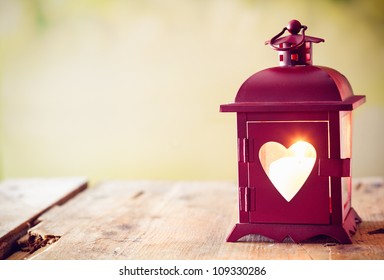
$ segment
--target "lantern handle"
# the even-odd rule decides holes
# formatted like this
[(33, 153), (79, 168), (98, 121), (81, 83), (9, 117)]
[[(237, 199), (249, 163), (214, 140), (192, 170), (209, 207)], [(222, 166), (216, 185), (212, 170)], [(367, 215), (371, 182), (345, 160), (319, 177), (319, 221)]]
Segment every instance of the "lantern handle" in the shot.
[[(305, 41), (305, 31), (307, 28), (307, 26), (303, 25), (302, 25), (297, 21), (300, 25), (299, 29), (298, 27), (297, 29), (297, 25), (293, 27), (294, 26), (289, 25), (288, 27), (284, 27), (282, 31), (276, 35), (269, 41), (266, 42), (267, 45), (269, 43), (272, 49), (280, 51), (286, 51), (294, 49), (300, 47)], [(302, 29), (302, 38), (300, 42), (289, 47), (279, 47), (274, 45), (276, 40), (282, 35), (283, 35), (286, 30), (288, 30), (291, 34), (296, 35), (299, 33), (300, 29)]]

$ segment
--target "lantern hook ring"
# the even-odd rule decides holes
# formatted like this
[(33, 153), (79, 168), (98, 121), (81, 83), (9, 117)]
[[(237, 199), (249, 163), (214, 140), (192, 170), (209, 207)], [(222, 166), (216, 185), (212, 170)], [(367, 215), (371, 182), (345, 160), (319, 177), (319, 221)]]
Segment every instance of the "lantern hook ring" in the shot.
[[(295, 26), (289, 25), (288, 27), (284, 27), (282, 31), (273, 37), (273, 38), (266, 42), (266, 44), (270, 44), (270, 47), (275, 50), (282, 51), (287, 51), (295, 49), (301, 46), (305, 41), (305, 31), (308, 27), (304, 25), (302, 25), (297, 21), (296, 22), (301, 25), (297, 28), (299, 26)], [(276, 40), (288, 30), (292, 35), (297, 35), (302, 28), (302, 37), (301, 41), (288, 47), (280, 47), (275, 45)]]

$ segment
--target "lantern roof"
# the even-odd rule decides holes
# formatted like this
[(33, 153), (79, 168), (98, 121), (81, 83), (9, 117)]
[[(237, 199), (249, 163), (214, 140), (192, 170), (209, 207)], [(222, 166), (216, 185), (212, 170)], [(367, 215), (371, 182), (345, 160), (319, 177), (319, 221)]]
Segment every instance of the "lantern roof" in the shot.
[[(283, 44), (287, 44), (287, 43), (291, 45), (299, 45), (302, 40), (303, 42), (302, 36), (300, 35), (293, 34), (291, 35), (276, 39), (273, 43), (277, 45)], [(306, 35), (304, 39), (304, 42), (308, 42), (317, 43), (324, 42), (324, 39)], [(271, 40), (267, 41), (266, 40), (266, 44), (271, 44)]]
[(234, 103), (221, 105), (221, 112), (260, 111), (291, 111), (314, 110), (320, 111), (325, 110), (335, 110), (344, 111), (352, 110), (364, 102), (365, 96), (355, 96), (349, 82), (342, 74), (335, 70), (327, 67), (319, 66), (308, 65), (304, 66), (275, 67), (266, 69), (256, 73), (247, 79), (241, 86), (236, 96)]
[[(279, 52), (280, 66), (266, 69), (254, 74), (245, 81), (241, 86), (236, 96), (234, 103), (226, 104), (220, 106), (221, 112), (246, 112), (279, 111), (350, 111), (365, 102), (365, 96), (356, 96), (345, 76), (333, 69), (328, 67), (312, 65), (312, 43), (317, 43), (324, 42), (324, 39), (308, 36), (304, 34), (307, 27), (296, 20), (292, 20), (282, 31), (266, 43)], [(287, 29), (292, 35), (279, 38)], [(300, 30), (303, 34), (299, 35)]]

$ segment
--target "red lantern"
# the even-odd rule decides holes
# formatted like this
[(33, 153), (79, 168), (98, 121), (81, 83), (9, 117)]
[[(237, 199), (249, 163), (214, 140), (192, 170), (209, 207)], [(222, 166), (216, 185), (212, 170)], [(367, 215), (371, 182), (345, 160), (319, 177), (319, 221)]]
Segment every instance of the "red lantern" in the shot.
[[(357, 223), (361, 221), (351, 205), (351, 142), (352, 110), (365, 102), (365, 96), (355, 96), (346, 78), (337, 71), (327, 67), (312, 65), (312, 43), (324, 42), (323, 39), (305, 35), (306, 26), (302, 25), (297, 20), (293, 20), (278, 34), (266, 43), (279, 52), (280, 66), (263, 70), (253, 75), (242, 84), (233, 103), (221, 105), (220, 112), (237, 112), (239, 219), (226, 241), (233, 242), (249, 234), (258, 234), (281, 242), (288, 236), (296, 243), (318, 235), (330, 236), (341, 243), (352, 243), (351, 234), (355, 233)], [(287, 29), (291, 34), (285, 37), (279, 38)]]

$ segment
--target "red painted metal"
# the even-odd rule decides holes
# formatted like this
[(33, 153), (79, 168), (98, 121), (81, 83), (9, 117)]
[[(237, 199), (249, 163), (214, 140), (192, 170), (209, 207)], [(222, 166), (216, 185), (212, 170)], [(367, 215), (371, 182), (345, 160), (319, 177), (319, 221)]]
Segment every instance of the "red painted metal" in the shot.
[[(220, 112), (237, 112), (239, 207), (239, 222), (227, 238), (228, 242), (233, 242), (248, 234), (259, 234), (281, 242), (287, 237), (297, 242), (319, 235), (327, 235), (342, 243), (352, 243), (351, 235), (356, 231), (356, 223), (361, 221), (351, 205), (351, 176), (350, 171), (351, 149), (351, 111), (365, 102), (365, 96), (355, 95), (348, 81), (341, 73), (328, 67), (312, 65), (312, 43), (324, 42), (323, 39), (304, 35), (307, 28), (294, 19), (278, 34), (266, 43), (279, 52), (281, 66), (269, 68), (254, 74), (243, 83), (238, 92), (233, 103), (220, 105)], [(313, 168), (305, 182), (293, 198), (288, 202), (277, 190), (263, 168), (258, 153), (264, 144), (271, 141), (279, 143), (287, 148), (298, 140), (302, 140), (311, 144), (316, 149), (316, 160)], [(286, 31), (292, 35), (279, 38)]]
[(350, 158), (340, 159), (330, 159), (326, 158), (328, 159), (319, 159), (319, 164), (318, 175), (320, 176), (324, 176), (329, 177), (327, 176), (338, 177), (350, 177), (351, 175), (351, 167)]
[[(273, 223), (324, 224), (329, 222), (329, 197), (328, 178), (317, 176), (318, 164), (317, 161), (310, 175), (300, 190), (289, 203), (281, 196), (267, 176), (261, 164), (258, 156), (255, 156), (253, 162), (249, 162), (249, 187), (255, 189), (255, 211), (249, 211), (249, 222)], [(286, 147), (290, 147), (298, 139), (309, 142), (316, 150), (318, 158), (328, 158), (328, 141), (323, 141), (327, 138), (328, 125), (325, 121), (311, 122), (294, 121), (272, 122), (265, 121), (259, 122), (248, 121), (248, 137), (253, 140), (253, 145), (252, 150), (257, 154), (264, 143), (272, 141), (277, 142)]]

